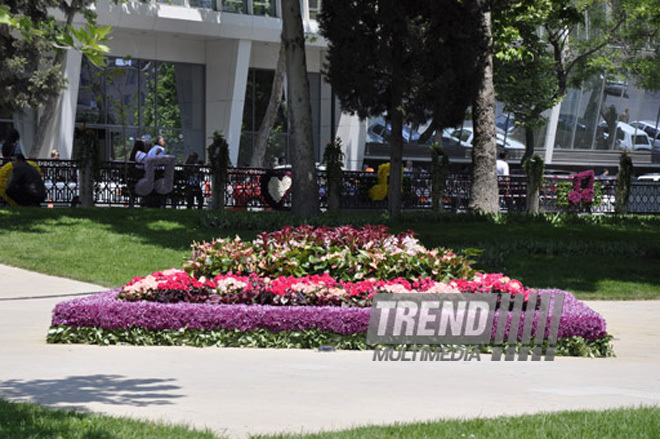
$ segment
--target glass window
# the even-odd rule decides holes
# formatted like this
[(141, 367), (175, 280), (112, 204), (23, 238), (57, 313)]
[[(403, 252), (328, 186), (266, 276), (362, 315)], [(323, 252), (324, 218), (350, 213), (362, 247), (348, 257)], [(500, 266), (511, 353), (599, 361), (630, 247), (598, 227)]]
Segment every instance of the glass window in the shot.
[(98, 70), (84, 59), (81, 71), (80, 87), (76, 123), (90, 125), (98, 131), (107, 158), (124, 160), (130, 152), (135, 138), (148, 136), (152, 139), (157, 135), (165, 136), (167, 153), (174, 154), (181, 163), (190, 151), (196, 151), (201, 157), (205, 157), (205, 114), (204, 67), (200, 65), (117, 58), (108, 58), (107, 67)]
[(107, 116), (106, 123), (111, 125), (130, 126), (135, 125), (137, 121), (138, 100), (137, 99), (138, 91), (137, 70), (138, 62), (131, 59), (111, 58), (108, 63), (105, 69), (106, 85), (106, 108)]
[(253, 11), (254, 15), (276, 16), (275, 5), (275, 0), (253, 0)]
[(81, 68), (76, 115), (76, 122), (91, 124), (105, 122), (104, 100), (105, 96), (105, 70), (94, 65), (85, 58), (83, 58)]
[(236, 13), (247, 13), (247, 7), (246, 0), (222, 0), (222, 11)]
[[(274, 74), (274, 70), (250, 69), (248, 75), (248, 82), (246, 92), (246, 99), (244, 107), (243, 128), (239, 153), (238, 166), (248, 166), (252, 155), (257, 132), (262, 122), (270, 97)], [(266, 154), (266, 164), (272, 163), (276, 157), (287, 157), (288, 144), (286, 111), (285, 111), (284, 97), (268, 143)]]
[(191, 7), (195, 7), (209, 9), (215, 9), (215, 0), (189, 0), (189, 4)]
[(308, 0), (309, 18), (312, 20), (317, 20), (317, 18), (321, 11), (321, 0)]

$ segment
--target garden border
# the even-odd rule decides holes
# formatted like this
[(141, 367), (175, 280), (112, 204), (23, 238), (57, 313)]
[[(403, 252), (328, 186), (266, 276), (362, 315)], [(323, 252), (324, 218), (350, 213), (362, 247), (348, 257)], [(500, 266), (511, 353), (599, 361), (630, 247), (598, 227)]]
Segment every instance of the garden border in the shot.
[[(232, 305), (184, 303), (126, 302), (115, 299), (119, 289), (59, 303), (54, 309), (52, 323), (47, 340), (51, 343), (67, 343), (161, 345), (306, 348), (317, 348), (323, 345), (331, 345), (339, 349), (367, 349), (365, 333), (368, 326), (370, 308), (346, 307), (243, 305)], [(559, 327), (558, 355), (589, 356), (612, 356), (611, 336), (606, 333), (605, 321), (600, 315), (578, 300), (570, 293), (559, 290), (539, 290), (540, 294), (565, 293), (564, 310)], [(523, 317), (519, 334), (522, 330)]]

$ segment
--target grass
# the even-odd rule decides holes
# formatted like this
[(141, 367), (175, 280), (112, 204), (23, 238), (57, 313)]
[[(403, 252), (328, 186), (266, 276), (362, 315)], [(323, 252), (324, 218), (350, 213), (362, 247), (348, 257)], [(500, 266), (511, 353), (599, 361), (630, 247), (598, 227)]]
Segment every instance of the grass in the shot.
[[(477, 260), (476, 267), (488, 271), (505, 273), (533, 287), (567, 289), (582, 299), (626, 300), (635, 299), (660, 299), (660, 218), (636, 217), (558, 217), (500, 216), (492, 217), (463, 214), (434, 215), (426, 213), (407, 213), (396, 221), (387, 222), (394, 231), (413, 229), (427, 247), (443, 246), (455, 249), (476, 248), (485, 250)], [(262, 229), (274, 229), (293, 220), (289, 215), (270, 212), (256, 213), (234, 212), (212, 213), (193, 210), (101, 208), (93, 209), (24, 209), (0, 209), (0, 263), (112, 287), (120, 286), (136, 276), (171, 267), (178, 267), (189, 255), (190, 242), (239, 234), (243, 239), (251, 239)], [(387, 221), (380, 213), (325, 215), (323, 221), (335, 225), (346, 221), (360, 224)]]
[(51, 409), (28, 403), (11, 403), (0, 399), (0, 437), (8, 439), (139, 439), (218, 439), (218, 436), (209, 431), (196, 430), (183, 426), (177, 426), (160, 423), (154, 423), (94, 414), (89, 414), (72, 411)]
[[(558, 439), (655, 438), (660, 437), (660, 407), (640, 407), (595, 411), (580, 411), (501, 417), (491, 419), (447, 420), (385, 426), (370, 426), (335, 432), (297, 435), (286, 434), (270, 436), (253, 436), (254, 439), (273, 439), (280, 438), (303, 439), (387, 439), (460, 438), (473, 439), (553, 438)], [(183, 426), (178, 426), (62, 410), (51, 409), (27, 403), (11, 403), (0, 399), (0, 437), (10, 439), (49, 438), (86, 439), (148, 439), (153, 438), (220, 439), (210, 431), (201, 431)]]
[(336, 432), (329, 432), (317, 434), (293, 435), (255, 436), (255, 439), (303, 439), (412, 439), (451, 438), (480, 439), (484, 438), (495, 439), (515, 439), (519, 438), (534, 439), (549, 438), (560, 439), (655, 438), (660, 437), (660, 407), (647, 407), (645, 408), (608, 410), (604, 411), (583, 411), (565, 412), (550, 414), (546, 413), (522, 416), (500, 417), (492, 419), (450, 420), (386, 426), (371, 426)]

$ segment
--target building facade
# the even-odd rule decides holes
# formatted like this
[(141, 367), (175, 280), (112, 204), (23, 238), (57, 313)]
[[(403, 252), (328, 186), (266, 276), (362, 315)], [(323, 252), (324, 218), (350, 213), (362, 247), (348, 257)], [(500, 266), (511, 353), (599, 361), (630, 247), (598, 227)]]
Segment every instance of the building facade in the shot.
[[(60, 101), (60, 107), (47, 138), (49, 142), (37, 151), (32, 148), (34, 125), (30, 113), (14, 117), (13, 123), (19, 128), (26, 151), (35, 157), (47, 157), (52, 148), (60, 150), (62, 158), (72, 158), (75, 126), (96, 130), (106, 159), (124, 160), (136, 137), (166, 136), (169, 151), (177, 155), (182, 162), (191, 151), (204, 158), (204, 151), (215, 131), (222, 131), (229, 143), (231, 160), (234, 165), (246, 165), (270, 92), (270, 85), (280, 49), (280, 0), (172, 0), (130, 1), (118, 4), (108, 0), (99, 0), (95, 6), (99, 25), (112, 26), (107, 66), (99, 69), (72, 49), (68, 53), (64, 70), (68, 85)], [(338, 104), (332, 102), (332, 91), (321, 75), (325, 49), (324, 39), (318, 37), (316, 19), (320, 5), (319, 0), (301, 0), (305, 32), (315, 38), (308, 38), (306, 51), (314, 127), (314, 147), (317, 159), (321, 159), (323, 146), (335, 136), (341, 136), (346, 147), (347, 166), (357, 168), (362, 161), (357, 135), (362, 125), (358, 119), (340, 112)], [(286, 113), (282, 110), (269, 146), (269, 157), (288, 157)]]
[[(98, 68), (72, 49), (68, 53), (64, 70), (68, 83), (47, 136), (48, 142), (38, 150), (33, 147), (34, 119), (30, 113), (18, 116), (0, 115), (0, 124), (15, 124), (21, 133), (25, 151), (31, 156), (46, 158), (54, 147), (59, 150), (62, 158), (72, 158), (76, 126), (96, 130), (104, 159), (123, 160), (129, 155), (134, 138), (165, 135), (169, 152), (175, 154), (182, 163), (192, 151), (202, 157), (214, 131), (221, 130), (229, 142), (231, 162), (236, 166), (246, 166), (251, 156), (255, 135), (263, 117), (280, 48), (280, 0), (134, 0), (117, 4), (109, 0), (99, 0), (95, 6), (99, 25), (112, 25), (107, 66)], [(616, 166), (621, 149), (630, 148), (635, 163), (653, 166), (660, 161), (660, 139), (649, 138), (650, 144), (644, 144), (641, 122), (656, 128), (660, 117), (660, 94), (640, 90), (626, 78), (601, 77), (586, 83), (582, 90), (571, 90), (561, 104), (547, 114), (549, 123), (536, 134), (536, 150), (545, 156), (547, 166)], [(307, 57), (316, 159), (320, 161), (325, 143), (336, 137), (341, 138), (345, 151), (347, 169), (361, 169), (366, 161), (372, 166), (389, 159), (388, 124), (381, 117), (364, 120), (341, 112), (330, 87), (321, 74), (325, 57), (326, 43), (319, 35), (316, 17), (320, 10), (320, 0), (301, 0), (304, 28), (307, 35)], [(472, 160), (469, 139), (470, 125), (467, 121), (463, 126), (443, 133), (442, 141), (454, 162), (468, 164)], [(498, 143), (509, 150), (512, 161), (522, 156), (524, 136), (498, 105)], [(281, 110), (269, 143), (266, 167), (274, 159), (282, 157), (288, 161), (289, 150), (286, 112)], [(416, 143), (424, 127), (405, 127), (404, 132), (404, 158), (422, 166), (430, 160), (429, 145)], [(610, 137), (602, 115), (613, 111), (622, 124), (619, 132)]]

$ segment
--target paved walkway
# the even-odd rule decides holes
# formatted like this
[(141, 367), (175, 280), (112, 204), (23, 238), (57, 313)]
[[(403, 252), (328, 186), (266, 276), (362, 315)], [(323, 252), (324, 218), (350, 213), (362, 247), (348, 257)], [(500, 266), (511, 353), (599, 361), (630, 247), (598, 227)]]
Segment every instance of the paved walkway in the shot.
[(660, 302), (592, 302), (588, 304), (607, 318), (608, 329), (615, 337), (616, 359), (559, 358), (552, 362), (490, 362), (484, 355), (481, 362), (416, 362), (376, 363), (369, 352), (322, 352), (294, 350), (62, 345), (47, 345), (44, 340), (53, 307), (67, 295), (105, 290), (97, 286), (39, 274), (0, 265), (0, 397), (12, 400), (28, 400), (55, 407), (68, 407), (111, 414), (186, 423), (199, 427), (208, 427), (231, 438), (246, 438), (249, 433), (314, 431), (345, 428), (363, 424), (403, 422), (451, 417), (491, 416), (571, 409), (590, 409), (660, 403)]

